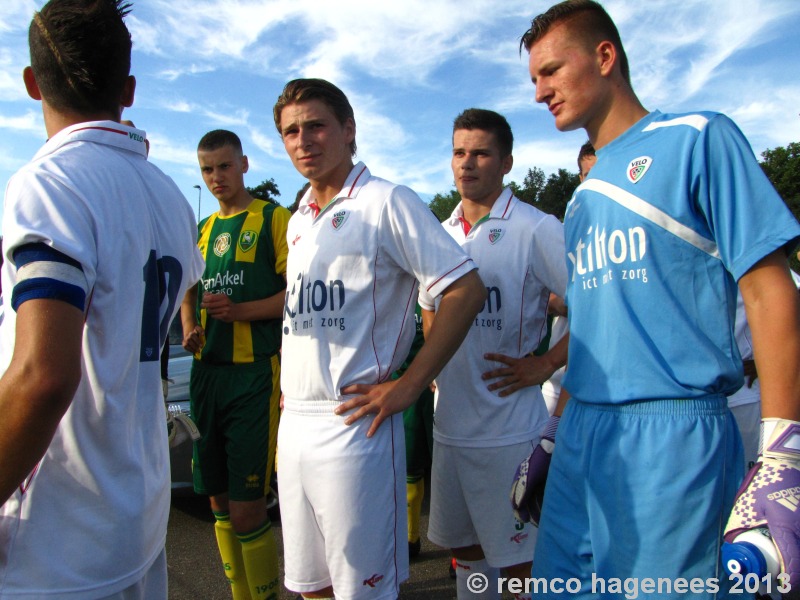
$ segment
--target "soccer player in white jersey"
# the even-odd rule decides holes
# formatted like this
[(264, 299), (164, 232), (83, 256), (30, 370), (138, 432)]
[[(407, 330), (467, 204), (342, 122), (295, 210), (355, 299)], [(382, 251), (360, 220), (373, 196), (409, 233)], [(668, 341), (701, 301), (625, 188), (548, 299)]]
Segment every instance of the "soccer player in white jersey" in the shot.
[[(770, 583), (800, 589), (799, 517), (795, 511), (800, 487), (800, 307), (785, 257), (800, 240), (800, 227), (762, 172), (744, 136), (725, 115), (707, 112), (673, 115), (645, 109), (632, 89), (628, 64), (616, 26), (601, 5), (590, 0), (566, 0), (535, 18), (522, 38), (537, 101), (546, 104), (559, 130), (585, 129), (598, 159), (568, 205), (564, 222), (569, 276), (567, 295), (570, 329), (569, 361), (563, 385), (570, 395), (558, 428), (543, 505), (532, 576), (546, 581), (580, 579), (579, 598), (622, 597), (615, 582), (655, 582), (648, 593), (659, 598), (685, 597), (681, 581), (703, 582), (690, 590), (694, 598), (726, 597), (737, 580), (725, 577), (720, 558), (720, 544), (754, 528), (769, 528), (781, 556), (781, 569), (790, 575)], [(733, 322), (737, 282), (743, 298), (751, 329), (762, 394), (762, 452), (737, 493), (743, 465), (741, 441), (725, 397), (742, 385), (742, 362), (735, 343)], [(560, 597), (551, 586), (539, 597)]]
[[(563, 297), (566, 286), (563, 227), (556, 218), (518, 200), (502, 181), (512, 167), (513, 134), (505, 118), (496, 112), (475, 108), (463, 111), (453, 122), (452, 172), (462, 199), (443, 228), (476, 261), (488, 293), (486, 303), (473, 321), (464, 342), (436, 379), (433, 464), (431, 479), (431, 511), (427, 538), (451, 550), (455, 558), (458, 600), (473, 598), (499, 598), (497, 572), (502, 567), (508, 576), (522, 579), (528, 576), (536, 537), (536, 527), (517, 521), (508, 502), (508, 490), (518, 465), (530, 454), (549, 418), (539, 385), (566, 361), (566, 339), (540, 358), (533, 355), (546, 328), (546, 313), (550, 290)], [(437, 300), (422, 288), (419, 299), (426, 331), (437, 316)], [(480, 572), (490, 579), (484, 594), (473, 593), (467, 577)], [(516, 598), (531, 598), (524, 593)]]
[[(472, 260), (445, 234), (431, 212), (411, 189), (374, 177), (363, 163), (354, 164), (356, 124), (352, 107), (341, 89), (321, 79), (299, 79), (287, 83), (274, 108), (274, 121), (294, 166), (311, 184), (288, 226), (287, 291), (283, 327), (281, 386), (286, 400), (278, 437), (278, 470), (285, 555), (286, 587), (311, 598), (372, 599), (397, 599), (400, 583), (408, 577), (403, 420), (400, 412), (414, 402), (457, 348), (487, 295)], [(441, 310), (416, 358), (399, 379), (389, 380), (408, 354), (415, 332), (414, 315), (418, 285), (441, 298)]]
[(2, 284), (7, 305), (3, 321), (0, 394), (0, 598), (162, 600), (167, 598), (165, 539), (170, 503), (169, 461), (159, 359), (169, 326), (187, 286), (200, 278), (203, 262), (193, 242), (195, 226), (191, 208), (173, 182), (146, 159), (145, 132), (119, 123), (122, 110), (133, 102), (135, 79), (129, 75), (131, 40), (123, 19), (130, 7), (115, 0), (52, 0), (34, 15), (29, 34), (31, 65), (22, 73), (29, 96), (41, 101), (48, 140), (32, 160), (10, 179), (4, 200)]

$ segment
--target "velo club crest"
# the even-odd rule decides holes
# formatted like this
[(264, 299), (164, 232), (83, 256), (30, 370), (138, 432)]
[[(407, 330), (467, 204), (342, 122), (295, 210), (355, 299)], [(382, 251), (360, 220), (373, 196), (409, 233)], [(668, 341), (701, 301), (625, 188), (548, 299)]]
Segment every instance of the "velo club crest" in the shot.
[(652, 158), (647, 156), (641, 156), (631, 161), (627, 168), (627, 177), (630, 182), (636, 184), (643, 178), (645, 174), (652, 164)]
[(338, 231), (342, 228), (349, 217), (349, 213), (345, 210), (340, 210), (334, 214), (331, 220), (331, 224), (334, 230)]

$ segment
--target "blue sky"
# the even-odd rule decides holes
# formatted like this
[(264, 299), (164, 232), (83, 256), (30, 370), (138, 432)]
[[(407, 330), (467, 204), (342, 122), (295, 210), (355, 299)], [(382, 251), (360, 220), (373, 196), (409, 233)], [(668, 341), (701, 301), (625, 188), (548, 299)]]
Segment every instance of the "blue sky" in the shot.
[[(462, 109), (481, 106), (505, 114), (515, 133), (514, 168), (509, 178), (521, 183), (528, 169), (536, 165), (548, 174), (562, 167), (576, 172), (575, 156), (586, 135), (582, 132), (559, 133), (544, 106), (535, 104), (527, 70), (527, 54), (519, 55), (517, 43), (533, 17), (552, 3), (538, 0), (395, 0), (135, 0), (127, 22), (134, 41), (132, 72), (138, 80), (135, 104), (123, 114), (147, 132), (151, 142), (151, 160), (172, 177), (196, 211), (200, 184), (203, 217), (217, 207), (200, 176), (195, 151), (198, 139), (210, 129), (227, 128), (239, 133), (252, 166), (245, 180), (250, 187), (273, 177), (287, 206), (304, 183), (286, 156), (272, 120), (272, 107), (285, 82), (296, 77), (325, 77), (343, 89), (355, 108), (359, 154), (374, 174), (411, 186), (426, 199), (453, 188), (449, 163), (452, 120)], [(755, 153), (800, 140), (800, 6), (796, 0), (653, 0), (646, 2), (610, 0), (603, 3), (618, 25), (630, 60), (634, 87), (646, 107), (663, 111), (718, 110), (732, 117), (748, 137)], [(44, 2), (31, 0), (1, 0), (0, 5), (0, 186), (46, 141), (40, 106), (25, 95), (20, 72), (28, 64), (27, 31), (32, 15)]]

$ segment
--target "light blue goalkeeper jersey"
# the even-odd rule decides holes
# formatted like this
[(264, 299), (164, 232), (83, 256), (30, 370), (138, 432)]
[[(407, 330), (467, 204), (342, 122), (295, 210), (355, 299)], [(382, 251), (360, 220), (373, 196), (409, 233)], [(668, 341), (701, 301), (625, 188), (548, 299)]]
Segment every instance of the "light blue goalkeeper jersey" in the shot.
[(800, 235), (800, 227), (760, 168), (745, 137), (726, 116), (709, 112), (682, 115), (653, 112), (597, 153), (597, 163), (568, 205), (564, 222), (569, 275), (567, 296), (571, 334), (568, 371), (563, 384), (577, 400), (595, 403), (619, 403), (645, 399), (696, 398), (715, 393), (730, 395), (742, 385), (741, 359), (733, 335), (737, 280), (762, 258), (780, 247), (792, 248)]

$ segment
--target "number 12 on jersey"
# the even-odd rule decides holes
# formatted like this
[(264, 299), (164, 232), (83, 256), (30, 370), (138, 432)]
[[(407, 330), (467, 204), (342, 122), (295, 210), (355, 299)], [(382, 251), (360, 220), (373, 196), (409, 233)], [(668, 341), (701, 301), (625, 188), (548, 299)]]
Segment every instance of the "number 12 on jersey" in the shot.
[[(182, 267), (179, 261), (171, 256), (156, 257), (156, 251), (151, 249), (147, 263), (143, 266), (143, 278), (145, 286), (142, 311), (140, 357), (140, 362), (158, 361), (160, 357), (160, 351), (166, 339), (172, 314), (180, 287), (182, 276)], [(161, 310), (165, 297), (167, 301), (163, 313)]]

